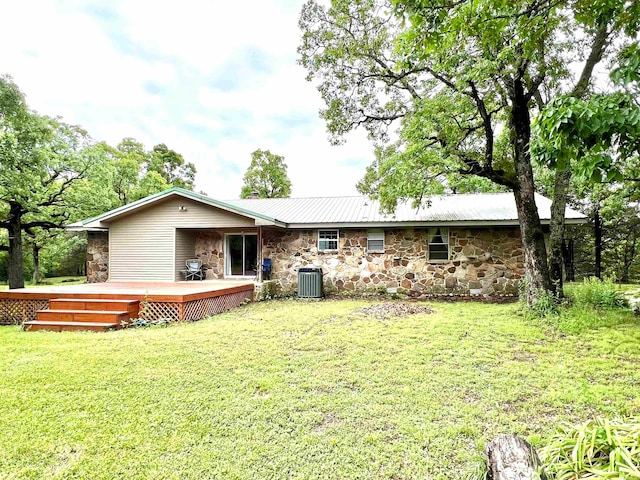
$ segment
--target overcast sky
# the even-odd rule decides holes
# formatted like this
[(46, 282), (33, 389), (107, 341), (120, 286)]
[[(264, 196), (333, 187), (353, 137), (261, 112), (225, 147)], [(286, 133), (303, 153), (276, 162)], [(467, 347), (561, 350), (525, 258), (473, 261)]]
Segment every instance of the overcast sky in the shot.
[(147, 0), (59, 0), (17, 1), (3, 3), (0, 33), (0, 73), (9, 73), (26, 95), (29, 106), (42, 114), (60, 116), (68, 123), (81, 125), (96, 139), (115, 145), (124, 137), (134, 137), (149, 148), (161, 142), (180, 153), (197, 167), (196, 188), (218, 199), (238, 198), (251, 151), (261, 148), (284, 156), (295, 197), (356, 194), (355, 185), (374, 156), (363, 132), (350, 136), (345, 146), (330, 147), (324, 124), (317, 115), (322, 103), (315, 86), (305, 80), (305, 70), (296, 63), (300, 34), (297, 23), (303, 0), (252, 0), (245, 2), (210, 0), (157, 1)]

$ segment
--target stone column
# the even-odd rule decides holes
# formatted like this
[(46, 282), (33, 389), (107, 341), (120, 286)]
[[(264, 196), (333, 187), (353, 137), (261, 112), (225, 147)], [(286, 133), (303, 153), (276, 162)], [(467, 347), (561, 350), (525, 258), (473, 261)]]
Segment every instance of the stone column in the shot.
[(108, 281), (109, 271), (109, 239), (108, 232), (96, 231), (95, 232), (89, 231), (87, 234), (87, 264), (86, 271), (88, 283), (99, 283)]

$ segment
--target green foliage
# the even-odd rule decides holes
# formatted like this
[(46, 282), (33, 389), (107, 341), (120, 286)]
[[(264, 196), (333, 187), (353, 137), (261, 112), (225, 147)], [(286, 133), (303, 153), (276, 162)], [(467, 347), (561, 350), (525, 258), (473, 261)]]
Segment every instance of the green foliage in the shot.
[[(529, 300), (529, 304), (522, 293), (520, 297), (520, 303), (529, 317), (539, 319), (546, 319), (558, 315), (560, 311), (560, 308), (557, 297), (553, 293), (553, 292), (541, 290), (535, 298)], [(520, 287), (524, 289), (524, 286)]]
[[(86, 195), (87, 182), (99, 171), (102, 159), (92, 150), (92, 142), (87, 133), (79, 127), (63, 123), (58, 119), (41, 116), (28, 110), (23, 103), (21, 114), (4, 114), (0, 105), (0, 189), (0, 221), (7, 220), (9, 200), (19, 204), (23, 215), (22, 222), (34, 228), (54, 228), (82, 213), (84, 202), (77, 201)], [(22, 93), (9, 77), (0, 77), (3, 94), (11, 90), (14, 95), (8, 94), (9, 100)], [(11, 112), (14, 106), (3, 107)]]
[(43, 246), (41, 252), (41, 265), (43, 276), (58, 276), (83, 274), (86, 262), (86, 235), (82, 233), (69, 233), (63, 232), (47, 240)]
[(244, 184), (241, 191), (240, 198), (249, 198), (255, 191), (259, 198), (285, 198), (290, 196), (291, 192), (291, 183), (287, 175), (287, 167), (282, 156), (273, 154), (267, 150), (256, 150), (251, 154), (252, 160), (243, 178)]
[[(532, 153), (538, 160), (546, 163), (552, 168), (564, 168), (571, 161), (575, 159), (574, 174), (592, 182), (607, 182), (624, 180), (625, 159), (636, 152), (640, 139), (640, 108), (632, 95), (624, 92), (614, 93), (593, 95), (586, 99), (581, 99), (570, 96), (559, 96), (549, 103), (536, 118), (533, 126), (534, 130), (532, 149)], [(615, 162), (619, 156), (622, 163)]]
[(575, 305), (584, 307), (600, 309), (615, 308), (623, 308), (629, 305), (619, 288), (615, 285), (611, 279), (602, 280), (592, 277), (584, 280), (582, 284), (577, 285), (571, 290), (570, 295)]
[(194, 189), (194, 185), (196, 170), (194, 164), (185, 162), (182, 155), (170, 149), (164, 144), (155, 145), (151, 153), (151, 157), (147, 164), (147, 173), (154, 172), (158, 173), (168, 185), (184, 188), (190, 190)]
[(611, 73), (611, 78), (616, 84), (621, 85), (636, 93), (640, 92), (640, 46), (636, 41), (623, 49), (618, 56), (618, 65)]
[(590, 278), (581, 283), (567, 286), (568, 301), (561, 303), (550, 293), (542, 293), (537, 302), (535, 302), (526, 310), (525, 317), (566, 334), (576, 335), (591, 330), (628, 323), (633, 323), (637, 321), (630, 309), (621, 289), (610, 280), (601, 281), (595, 278)]
[(9, 76), (0, 76), (0, 227), (10, 233), (7, 244), (2, 244), (0, 248), (9, 252), (7, 267), (8, 277), (12, 288), (24, 286), (23, 257), (23, 232), (28, 236), (35, 254), (66, 222), (76, 220), (88, 213), (94, 214), (93, 207), (106, 205), (104, 196), (90, 188), (103, 170), (104, 160), (93, 147), (93, 141), (81, 127), (66, 124), (59, 119), (42, 116), (28, 109), (23, 95)]
[[(155, 145), (151, 151), (146, 151), (144, 145), (132, 138), (124, 138), (115, 148), (104, 143), (98, 144), (97, 148), (107, 157), (108, 163), (102, 174), (109, 191), (107, 195), (111, 198), (112, 205), (101, 212), (124, 205), (175, 186), (193, 190), (196, 170), (193, 164), (185, 162), (183, 157), (163, 144)], [(112, 198), (115, 192), (116, 198)]]
[(262, 288), (260, 298), (260, 300), (269, 300), (278, 298), (283, 293), (276, 282), (272, 281), (264, 281), (262, 284)]
[[(187, 188), (193, 188), (195, 169), (191, 163), (186, 163), (181, 155), (161, 144), (148, 153), (141, 144), (130, 138), (124, 139), (115, 149), (104, 143), (96, 144), (82, 128), (64, 123), (58, 118), (45, 117), (29, 110), (23, 94), (9, 76), (0, 76), (0, 228), (7, 230), (19, 228), (19, 222), (31, 249), (42, 252), (43, 271), (56, 272), (66, 250), (74, 259), (79, 258), (73, 244), (61, 249), (60, 245), (51, 246), (57, 237), (64, 243), (65, 236), (61, 234), (62, 227), (67, 223), (96, 215), (175, 185)], [(7, 266), (14, 287), (21, 286), (24, 266), (35, 268), (34, 261), (23, 259), (21, 238), (0, 235), (0, 250), (7, 250), (11, 252)], [(9, 216), (10, 206), (16, 213)]]
[(555, 432), (548, 444), (540, 453), (541, 458), (547, 472), (557, 480), (572, 480), (602, 478), (631, 479), (640, 477), (640, 419), (632, 418), (625, 420), (609, 420), (599, 417), (577, 426), (564, 425)]

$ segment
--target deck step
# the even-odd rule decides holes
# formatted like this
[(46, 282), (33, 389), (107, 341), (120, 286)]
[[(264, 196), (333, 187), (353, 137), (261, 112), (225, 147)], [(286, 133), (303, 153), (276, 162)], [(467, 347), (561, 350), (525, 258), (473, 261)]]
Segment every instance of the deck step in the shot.
[(72, 331), (92, 331), (101, 332), (119, 328), (120, 324), (118, 323), (96, 322), (89, 322), (45, 321), (36, 320), (24, 322), (24, 328), (28, 331)]
[(131, 318), (128, 311), (91, 310), (40, 310), (36, 312), (36, 320), (40, 321), (57, 322), (106, 323), (114, 323), (118, 325), (129, 320)]
[(49, 309), (54, 310), (90, 310), (113, 311), (126, 311), (130, 314), (131, 318), (138, 317), (140, 300), (121, 300), (99, 299), (65, 298), (57, 298), (49, 300)]

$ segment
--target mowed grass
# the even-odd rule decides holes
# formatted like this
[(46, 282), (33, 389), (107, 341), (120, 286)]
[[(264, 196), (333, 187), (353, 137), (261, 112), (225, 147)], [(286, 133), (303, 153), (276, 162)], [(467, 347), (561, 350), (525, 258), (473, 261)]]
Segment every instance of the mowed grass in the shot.
[[(40, 283), (34, 284), (30, 279), (25, 279), (25, 287), (43, 287), (55, 285), (74, 285), (79, 284), (86, 283), (86, 276), (63, 276), (59, 277), (52, 277), (43, 279)], [(0, 283), (0, 290), (8, 289), (8, 283)]]
[(475, 469), (485, 442), (501, 433), (518, 433), (537, 443), (548, 436), (560, 421), (580, 422), (597, 414), (609, 417), (640, 414), (640, 329), (632, 316), (616, 327), (593, 330), (577, 336), (562, 336), (529, 323), (519, 315), (520, 306), (459, 303), (432, 303), (435, 313), (380, 320), (355, 311), (373, 302), (358, 300), (307, 302), (289, 300), (252, 304), (200, 322), (159, 328), (116, 331), (104, 334), (22, 332), (16, 327), (0, 327), (0, 478), (253, 479), (456, 479)]

